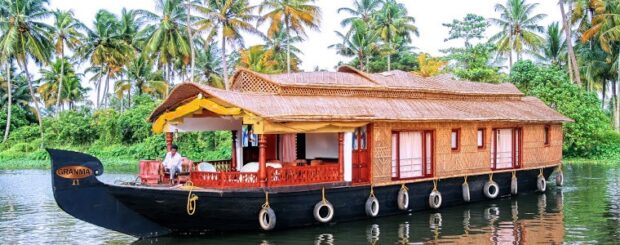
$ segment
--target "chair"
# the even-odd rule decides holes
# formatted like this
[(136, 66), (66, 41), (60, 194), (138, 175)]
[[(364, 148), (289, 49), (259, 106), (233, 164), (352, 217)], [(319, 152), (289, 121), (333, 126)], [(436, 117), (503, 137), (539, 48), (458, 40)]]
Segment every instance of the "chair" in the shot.
[(318, 166), (322, 164), (324, 162), (321, 160), (312, 160), (310, 164), (310, 166)]
[(161, 163), (160, 161), (150, 160), (141, 160), (139, 163), (139, 178), (141, 179), (141, 183), (148, 184), (158, 184), (160, 177), (159, 173), (160, 171)]
[[(185, 157), (182, 158), (181, 166), (181, 170), (178, 174), (177, 172), (177, 177), (178, 183), (184, 183), (190, 180), (190, 174), (192, 170), (195, 167), (193, 161), (192, 161)], [(161, 183), (167, 183), (170, 179), (169, 173), (165, 172), (164, 168), (160, 168), (159, 173), (161, 179)]]

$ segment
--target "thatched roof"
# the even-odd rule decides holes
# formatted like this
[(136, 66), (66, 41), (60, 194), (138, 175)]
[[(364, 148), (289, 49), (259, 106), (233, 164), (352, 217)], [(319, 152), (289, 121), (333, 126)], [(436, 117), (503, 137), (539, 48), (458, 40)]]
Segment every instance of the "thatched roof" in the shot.
[(336, 72), (317, 72), (274, 75), (265, 75), (245, 70), (238, 71), (233, 77), (232, 90), (228, 91), (190, 83), (184, 83), (177, 86), (166, 100), (152, 113), (150, 120), (155, 121), (159, 115), (175, 108), (200, 94), (214, 99), (226, 106), (237, 107), (267, 120), (277, 122), (296, 121), (487, 121), (542, 122), (566, 122), (571, 120), (550, 108), (537, 98), (524, 96), (513, 84), (490, 84), (455, 80), (447, 76), (424, 78), (407, 72), (399, 71), (377, 74), (367, 74), (345, 66)]

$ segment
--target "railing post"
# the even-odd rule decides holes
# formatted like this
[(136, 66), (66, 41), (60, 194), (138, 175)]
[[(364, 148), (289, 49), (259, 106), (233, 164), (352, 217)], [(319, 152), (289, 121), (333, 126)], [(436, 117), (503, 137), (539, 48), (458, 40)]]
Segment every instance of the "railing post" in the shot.
[(171, 150), (172, 145), (173, 143), (174, 133), (172, 132), (166, 132), (166, 144), (167, 152), (170, 152)]
[(266, 138), (264, 134), (260, 134), (258, 135), (259, 139), (259, 180), (261, 184), (262, 188), (263, 187), (267, 186), (267, 179), (266, 158)]
[(237, 130), (232, 130), (232, 150), (231, 165), (231, 169), (232, 171), (236, 171), (237, 169)]
[(339, 179), (340, 179), (344, 180), (343, 175), (344, 177), (344, 133), (340, 132), (339, 134), (338, 132), (338, 154), (339, 174)]

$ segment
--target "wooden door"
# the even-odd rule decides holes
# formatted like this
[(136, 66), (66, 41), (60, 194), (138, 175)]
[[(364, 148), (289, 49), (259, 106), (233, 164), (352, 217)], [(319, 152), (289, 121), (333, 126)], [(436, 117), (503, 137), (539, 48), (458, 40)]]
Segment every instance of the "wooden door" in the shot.
[(355, 183), (365, 183), (369, 182), (370, 178), (370, 147), (371, 131), (369, 126), (365, 126), (356, 129), (353, 133), (352, 162), (352, 181)]

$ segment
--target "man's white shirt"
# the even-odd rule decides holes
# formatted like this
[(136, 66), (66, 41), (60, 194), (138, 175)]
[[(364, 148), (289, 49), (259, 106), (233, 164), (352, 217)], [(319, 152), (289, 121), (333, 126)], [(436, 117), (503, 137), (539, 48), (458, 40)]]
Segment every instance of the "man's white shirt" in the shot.
[(180, 170), (181, 169), (182, 157), (177, 151), (174, 155), (173, 157), (171, 152), (168, 152), (163, 162), (163, 164), (167, 169), (171, 169), (175, 168)]

